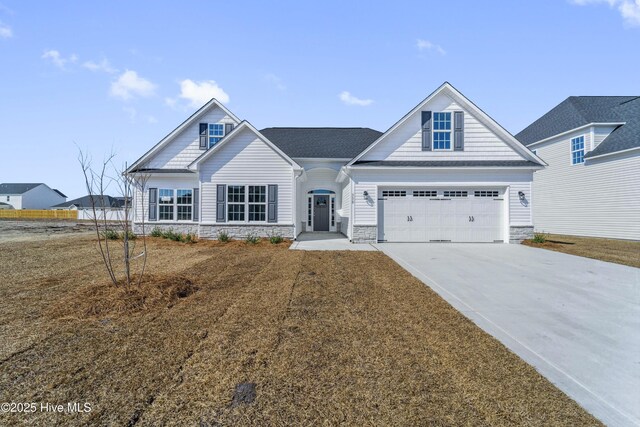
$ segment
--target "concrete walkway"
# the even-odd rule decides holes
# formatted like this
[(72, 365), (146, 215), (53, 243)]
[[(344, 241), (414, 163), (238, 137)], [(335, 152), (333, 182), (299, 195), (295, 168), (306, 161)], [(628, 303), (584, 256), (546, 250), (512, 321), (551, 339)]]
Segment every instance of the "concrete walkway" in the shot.
[(349, 241), (347, 237), (339, 233), (326, 233), (303, 233), (298, 236), (297, 240), (292, 243), (289, 249), (298, 250), (344, 250), (367, 251), (374, 251), (378, 250), (371, 244), (354, 244)]
[(487, 244), (400, 244), (384, 243), (376, 246), (438, 293), (453, 306), (533, 366), (543, 375), (600, 420), (611, 426), (627, 426), (640, 425), (640, 269), (519, 245)]

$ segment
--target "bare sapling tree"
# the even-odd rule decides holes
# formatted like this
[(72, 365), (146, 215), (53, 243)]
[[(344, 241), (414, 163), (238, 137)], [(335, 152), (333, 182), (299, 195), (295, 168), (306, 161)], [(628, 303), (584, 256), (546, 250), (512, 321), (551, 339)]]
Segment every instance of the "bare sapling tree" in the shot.
[[(90, 219), (95, 228), (99, 252), (110, 279), (114, 286), (123, 286), (128, 289), (136, 280), (138, 285), (142, 282), (147, 260), (147, 248), (144, 215), (141, 215), (141, 229), (142, 251), (136, 255), (136, 246), (137, 236), (134, 234), (132, 216), (137, 214), (133, 205), (134, 193), (138, 194), (138, 203), (144, 204), (144, 197), (149, 176), (142, 173), (127, 174), (126, 167), (119, 169), (114, 164), (115, 154), (112, 153), (105, 157), (99, 166), (94, 168), (91, 157), (79, 149), (78, 160), (83, 172), (91, 210)], [(110, 188), (118, 193), (119, 199), (111, 199), (106, 192)]]

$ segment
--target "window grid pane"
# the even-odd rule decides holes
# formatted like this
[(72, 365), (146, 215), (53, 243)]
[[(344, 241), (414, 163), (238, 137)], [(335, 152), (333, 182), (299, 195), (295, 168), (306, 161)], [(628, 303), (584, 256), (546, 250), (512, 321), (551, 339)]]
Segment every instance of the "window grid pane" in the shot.
[(231, 202), (228, 206), (228, 221), (244, 221), (245, 215), (245, 205), (243, 204), (231, 204)]
[(571, 139), (571, 156), (572, 164), (577, 164), (584, 163), (584, 136), (582, 136)]
[(450, 149), (451, 145), (451, 136), (450, 132), (433, 132), (433, 148), (436, 150), (446, 150)]

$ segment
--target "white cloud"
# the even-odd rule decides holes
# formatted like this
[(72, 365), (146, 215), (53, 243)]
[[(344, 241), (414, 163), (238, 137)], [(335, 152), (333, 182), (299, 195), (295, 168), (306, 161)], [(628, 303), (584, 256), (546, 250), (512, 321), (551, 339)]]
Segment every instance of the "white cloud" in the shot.
[(140, 77), (134, 70), (127, 70), (120, 75), (116, 81), (112, 82), (110, 90), (111, 96), (127, 100), (137, 96), (144, 97), (154, 96), (157, 86), (147, 79)]
[(640, 0), (572, 0), (571, 3), (582, 6), (593, 4), (607, 3), (611, 8), (616, 8), (622, 17), (625, 23), (630, 26), (640, 26)]
[[(208, 102), (212, 97), (223, 103), (228, 103), (230, 99), (228, 94), (213, 80), (208, 80), (199, 82), (195, 82), (189, 79), (185, 79), (180, 82), (180, 93), (178, 97), (188, 100), (191, 107), (199, 107)], [(166, 98), (165, 103), (170, 106), (174, 106), (176, 102), (176, 99)]]
[(1, 22), (0, 23), (0, 38), (8, 39), (13, 37), (13, 32), (11, 28), (7, 25)]
[(281, 78), (280, 78), (274, 74), (269, 73), (264, 76), (264, 80), (270, 83), (276, 88), (279, 90), (286, 90), (286, 87), (283, 82)]
[(41, 57), (42, 59), (49, 60), (57, 67), (61, 69), (65, 69), (65, 65), (68, 63), (74, 63), (78, 61), (78, 56), (74, 54), (71, 55), (67, 58), (60, 54), (60, 52), (56, 50), (49, 50), (45, 51)]
[(99, 62), (89, 61), (83, 62), (82, 66), (87, 69), (94, 72), (101, 71), (109, 74), (113, 74), (119, 71), (111, 65), (109, 61), (105, 57)]
[(354, 96), (348, 91), (343, 91), (338, 95), (340, 100), (346, 105), (368, 106), (374, 102), (373, 100), (369, 99), (360, 99)]
[(446, 52), (440, 45), (435, 44), (430, 41), (422, 39), (417, 39), (416, 46), (417, 47), (419, 51), (430, 50), (428, 51), (434, 50), (440, 54), (445, 56)]
[(158, 120), (154, 116), (145, 114), (139, 114), (135, 108), (128, 106), (124, 106), (123, 110), (128, 116), (131, 123), (137, 123), (139, 119), (141, 119), (150, 124), (158, 123)]

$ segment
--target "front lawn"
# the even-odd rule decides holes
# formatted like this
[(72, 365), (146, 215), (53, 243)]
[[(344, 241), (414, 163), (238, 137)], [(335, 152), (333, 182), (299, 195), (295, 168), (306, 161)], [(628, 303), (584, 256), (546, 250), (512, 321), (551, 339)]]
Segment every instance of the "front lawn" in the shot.
[(0, 424), (67, 425), (438, 425), (559, 425), (571, 426), (600, 425), (597, 421), (532, 368), (380, 252), (308, 252), (288, 250), (286, 245), (201, 242), (191, 245), (155, 239), (150, 244), (150, 280), (125, 300), (107, 284), (90, 236), (74, 237), (43, 241), (0, 244), (0, 402), (91, 403), (89, 414), (13, 413), (0, 415)]
[(547, 249), (574, 255), (606, 261), (630, 266), (640, 268), (640, 242), (635, 241), (572, 236), (562, 235), (544, 234), (546, 241), (543, 243), (536, 243), (530, 240), (523, 241), (525, 245)]

